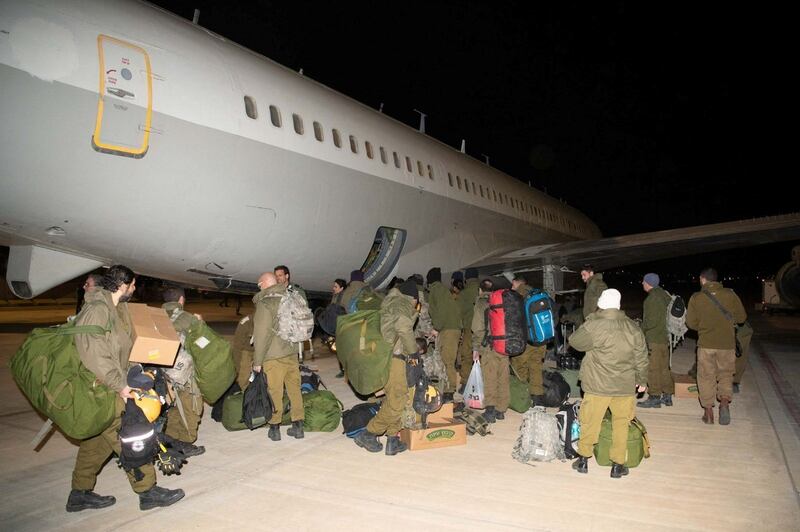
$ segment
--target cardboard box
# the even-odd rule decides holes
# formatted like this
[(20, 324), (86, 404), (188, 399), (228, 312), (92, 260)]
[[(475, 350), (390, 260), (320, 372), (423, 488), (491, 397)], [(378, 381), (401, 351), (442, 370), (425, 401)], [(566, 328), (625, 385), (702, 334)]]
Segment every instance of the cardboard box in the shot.
[(134, 343), (129, 358), (130, 362), (136, 362), (147, 364), (169, 366), (173, 366), (180, 344), (180, 340), (165, 310), (143, 304), (128, 303), (128, 308), (133, 326), (133, 333)]
[(420, 450), (462, 445), (466, 445), (466, 424), (453, 418), (453, 403), (447, 403), (438, 411), (429, 415), (427, 420), (428, 428), (419, 430), (403, 429), (400, 433), (401, 440), (408, 445), (409, 450)]
[(689, 398), (696, 399), (699, 397), (697, 384), (695, 379), (688, 375), (684, 374), (672, 374), (673, 378), (675, 390), (675, 397), (682, 398)]

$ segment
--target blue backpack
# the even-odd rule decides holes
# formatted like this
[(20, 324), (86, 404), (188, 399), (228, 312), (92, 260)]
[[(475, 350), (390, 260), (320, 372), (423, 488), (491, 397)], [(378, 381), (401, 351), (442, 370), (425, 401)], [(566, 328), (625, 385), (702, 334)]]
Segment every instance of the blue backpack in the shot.
[(555, 325), (551, 305), (551, 301), (547, 293), (540, 290), (532, 290), (525, 300), (524, 305), (528, 342), (533, 345), (542, 345), (547, 343), (555, 337)]

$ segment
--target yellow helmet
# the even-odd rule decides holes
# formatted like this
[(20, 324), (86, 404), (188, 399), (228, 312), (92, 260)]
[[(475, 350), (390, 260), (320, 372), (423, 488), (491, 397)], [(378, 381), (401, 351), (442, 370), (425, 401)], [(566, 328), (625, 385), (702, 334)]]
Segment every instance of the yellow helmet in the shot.
[(142, 411), (149, 422), (153, 422), (160, 416), (162, 405), (159, 395), (152, 389), (145, 391), (137, 390), (133, 390), (132, 393), (135, 397), (134, 402)]

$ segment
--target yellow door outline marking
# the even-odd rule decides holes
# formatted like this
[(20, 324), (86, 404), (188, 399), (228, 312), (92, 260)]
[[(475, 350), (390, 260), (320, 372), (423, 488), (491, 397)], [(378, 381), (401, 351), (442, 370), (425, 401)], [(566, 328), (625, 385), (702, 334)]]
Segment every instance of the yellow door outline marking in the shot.
[[(97, 39), (99, 58), (99, 93), (97, 117), (92, 140), (95, 148), (99, 151), (120, 155), (130, 156), (136, 158), (142, 158), (148, 150), (151, 127), (152, 105), (152, 76), (151, 65), (148, 53), (143, 48), (109, 36), (100, 34)], [(145, 60), (147, 83), (147, 108), (142, 143), (138, 148), (133, 148), (105, 143), (100, 140), (104, 107), (104, 103), (106, 86), (103, 41), (109, 41), (131, 49), (141, 54)]]

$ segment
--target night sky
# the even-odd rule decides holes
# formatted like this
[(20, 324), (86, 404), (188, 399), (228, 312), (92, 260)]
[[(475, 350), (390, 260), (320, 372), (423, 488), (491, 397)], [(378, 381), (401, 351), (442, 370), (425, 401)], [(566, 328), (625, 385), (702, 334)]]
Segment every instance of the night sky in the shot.
[[(488, 153), (491, 165), (580, 209), (598, 224), (605, 237), (798, 211), (798, 198), (768, 181), (763, 162), (772, 156), (758, 153), (756, 141), (761, 134), (750, 126), (760, 111), (753, 101), (761, 70), (759, 45), (749, 28), (752, 12), (728, 4), (723, 8), (693, 4), (690, 8), (640, 2), (473, 2), (437, 1), (415, 2), (215, 2), (208, 0), (159, 0), (154, 3), (190, 20), (195, 7), (201, 10), (200, 25), (249, 48), (374, 108), (384, 103), (384, 113), (414, 127), (419, 123), (415, 108), (428, 113), (426, 133), (458, 149), (464, 137), (468, 153), (480, 160)], [(769, 272), (788, 260), (790, 243), (757, 248)], [(726, 255), (728, 263), (741, 265), (748, 255), (743, 251)]]

